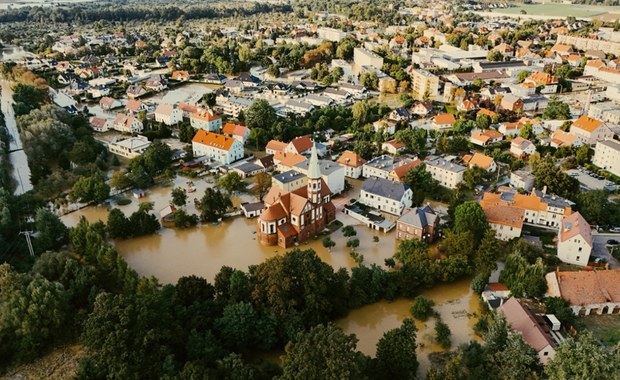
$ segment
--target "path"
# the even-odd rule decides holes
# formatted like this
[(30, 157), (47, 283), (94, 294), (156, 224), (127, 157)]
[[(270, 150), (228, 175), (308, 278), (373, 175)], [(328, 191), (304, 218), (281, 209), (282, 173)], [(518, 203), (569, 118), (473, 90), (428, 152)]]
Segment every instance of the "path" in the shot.
[(15, 193), (17, 196), (33, 189), (30, 179), (30, 170), (16, 124), (15, 116), (12, 105), (13, 103), (13, 93), (10, 82), (6, 80), (1, 81), (2, 94), (1, 109), (4, 114), (6, 126), (10, 137), (9, 159), (12, 165), (13, 175), (16, 185)]

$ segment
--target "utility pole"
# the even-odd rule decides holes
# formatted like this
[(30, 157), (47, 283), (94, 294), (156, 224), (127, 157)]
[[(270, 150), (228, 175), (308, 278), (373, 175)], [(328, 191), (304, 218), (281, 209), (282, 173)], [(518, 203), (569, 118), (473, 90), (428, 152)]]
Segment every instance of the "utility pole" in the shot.
[(30, 237), (31, 231), (24, 231), (19, 233), (20, 235), (22, 234), (25, 236), (29, 251), (31, 256), (34, 257), (34, 252)]

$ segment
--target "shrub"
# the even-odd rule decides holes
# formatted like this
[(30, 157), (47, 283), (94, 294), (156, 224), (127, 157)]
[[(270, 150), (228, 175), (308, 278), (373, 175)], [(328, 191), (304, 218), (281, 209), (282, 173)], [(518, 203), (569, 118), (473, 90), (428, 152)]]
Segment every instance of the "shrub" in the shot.
[(434, 312), (432, 306), (434, 306), (434, 302), (422, 296), (417, 296), (414, 300), (414, 302), (410, 309), (412, 316), (417, 319), (422, 321), (426, 321)]

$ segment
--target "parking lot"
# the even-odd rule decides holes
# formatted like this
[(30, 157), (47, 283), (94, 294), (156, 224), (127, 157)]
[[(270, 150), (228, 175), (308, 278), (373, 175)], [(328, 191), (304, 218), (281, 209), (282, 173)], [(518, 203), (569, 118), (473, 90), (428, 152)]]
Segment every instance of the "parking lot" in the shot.
[(582, 167), (578, 169), (572, 169), (567, 171), (566, 173), (571, 176), (578, 180), (581, 186), (585, 190), (599, 190), (606, 189), (610, 191), (615, 191), (616, 185), (600, 176), (596, 176), (595, 174), (592, 174)]
[(616, 269), (620, 268), (620, 264), (611, 254), (611, 249), (620, 250), (620, 245), (610, 246), (612, 245), (607, 245), (607, 241), (611, 239), (615, 240), (620, 241), (620, 234), (610, 234), (607, 233), (603, 234), (599, 234), (593, 235), (593, 248), (591, 256), (591, 261), (595, 257), (599, 257), (607, 261), (610, 269)]

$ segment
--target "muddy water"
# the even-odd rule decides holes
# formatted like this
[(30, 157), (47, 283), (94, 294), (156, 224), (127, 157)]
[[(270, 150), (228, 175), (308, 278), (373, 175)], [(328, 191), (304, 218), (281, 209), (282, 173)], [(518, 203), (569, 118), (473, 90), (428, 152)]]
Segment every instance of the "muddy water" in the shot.
[[(223, 265), (245, 270), (251, 265), (258, 264), (275, 255), (285, 252), (281, 247), (263, 247), (256, 239), (255, 227), (256, 219), (247, 219), (241, 216), (226, 220), (217, 226), (208, 224), (186, 230), (162, 228), (158, 234), (134, 239), (114, 241), (114, 245), (132, 268), (142, 275), (156, 277), (163, 283), (175, 283), (180, 277), (194, 274), (212, 281)], [(384, 264), (384, 260), (392, 256), (395, 248), (394, 232), (386, 234), (372, 231), (362, 226), (356, 227), (361, 246), (356, 250), (363, 255), (365, 264)], [(301, 249), (313, 248), (323, 261), (337, 269), (342, 267), (351, 268), (355, 263), (349, 255), (350, 249), (345, 246), (347, 240), (339, 230), (331, 236), (337, 245), (329, 251), (322, 246), (322, 239), (311, 240), (297, 247)], [(100, 206), (87, 208), (61, 217), (67, 226), (74, 226), (82, 215), (92, 222), (99, 220), (107, 221), (108, 207)], [(169, 203), (172, 186), (163, 186), (148, 191), (147, 196), (139, 201), (150, 201), (155, 203), (154, 211), (158, 212)], [(204, 189), (212, 185), (203, 180), (193, 180), (197, 191), (189, 196), (188, 200), (192, 203), (194, 197), (199, 198), (204, 194)], [(116, 206), (128, 215), (138, 208), (138, 200), (134, 199), (131, 204), (124, 206)], [(238, 205), (242, 201), (254, 200), (251, 196), (233, 197), (233, 203)], [(175, 186), (186, 186), (186, 179), (180, 177), (174, 180)], [(196, 213), (193, 204), (189, 204), (186, 211)], [(379, 242), (373, 242), (373, 235), (379, 236)], [(339, 212), (339, 217), (346, 218), (347, 216)]]
[[(454, 283), (438, 285), (432, 289), (425, 291), (421, 294), (435, 302), (434, 309), (440, 314), (441, 318), (450, 328), (452, 335), (452, 346), (456, 347), (461, 344), (478, 339), (473, 332), (473, 326), (476, 321), (476, 316), (480, 314), (478, 299), (473, 294), (469, 285), (471, 280), (465, 279)], [(386, 331), (400, 326), (404, 318), (411, 317), (409, 310), (412, 304), (412, 300), (400, 299), (393, 302), (381, 302), (366, 306), (353, 311), (344, 319), (336, 322), (346, 333), (356, 334), (359, 340), (357, 348), (364, 353), (373, 357), (376, 353), (376, 344)], [(417, 355), (420, 366), (418, 372), (419, 377), (424, 376), (430, 365), (428, 354), (444, 350), (433, 342), (435, 319), (432, 318), (425, 322), (415, 321), (418, 329), (417, 338), (418, 347)]]

